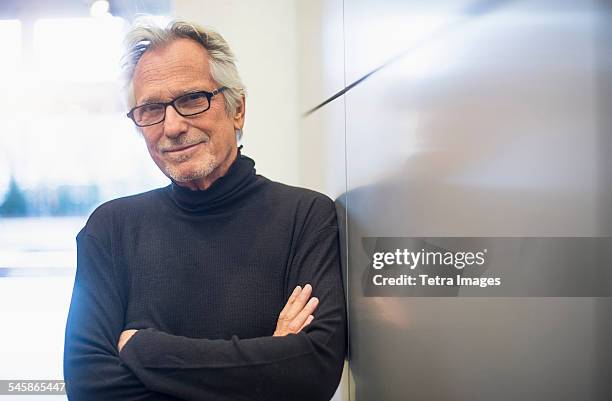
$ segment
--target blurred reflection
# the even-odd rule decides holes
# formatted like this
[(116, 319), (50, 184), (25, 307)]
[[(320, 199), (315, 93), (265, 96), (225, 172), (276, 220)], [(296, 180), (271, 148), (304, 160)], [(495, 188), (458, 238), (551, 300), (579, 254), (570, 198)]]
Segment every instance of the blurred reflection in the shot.
[[(389, 298), (365, 297), (361, 280), (369, 259), (363, 237), (514, 236), (596, 236), (609, 235), (602, 223), (610, 214), (610, 206), (604, 202), (611, 186), (609, 180), (601, 180), (601, 164), (609, 165), (598, 146), (607, 143), (606, 154), (610, 153), (609, 129), (610, 90), (597, 85), (596, 76), (612, 76), (611, 63), (601, 61), (610, 36), (595, 36), (604, 2), (489, 2), (496, 7), (471, 7), (472, 2), (412, 2), (352, 0), (345, 2), (347, 82), (352, 82), (390, 59), (395, 60), (346, 93), (346, 119), (348, 192), (339, 199), (348, 213), (348, 280), (352, 368), (356, 400), (503, 400), (526, 399), (551, 400), (605, 400), (611, 385), (592, 379), (612, 367), (609, 358), (599, 356), (610, 350), (597, 323), (602, 309), (610, 306), (593, 298), (437, 298)], [(549, 269), (542, 269), (540, 280), (556, 285)], [(415, 43), (420, 43), (397, 60), (391, 57)]]

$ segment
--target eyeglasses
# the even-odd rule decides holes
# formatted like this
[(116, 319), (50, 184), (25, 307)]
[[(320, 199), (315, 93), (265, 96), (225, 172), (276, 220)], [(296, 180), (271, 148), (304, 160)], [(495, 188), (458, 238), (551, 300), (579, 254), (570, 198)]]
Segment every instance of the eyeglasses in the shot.
[(144, 127), (164, 122), (167, 106), (171, 105), (175, 109), (177, 113), (184, 117), (192, 116), (207, 111), (210, 107), (210, 103), (213, 96), (224, 91), (227, 87), (221, 87), (210, 92), (206, 91), (199, 91), (185, 94), (180, 96), (169, 102), (158, 102), (145, 104), (135, 107), (128, 112), (127, 116), (134, 121), (137, 126)]

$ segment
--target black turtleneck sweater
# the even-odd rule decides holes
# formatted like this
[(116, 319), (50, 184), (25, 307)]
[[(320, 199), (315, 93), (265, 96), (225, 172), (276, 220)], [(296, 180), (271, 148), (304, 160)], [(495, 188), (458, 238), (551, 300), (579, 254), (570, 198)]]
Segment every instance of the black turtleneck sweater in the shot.
[[(274, 182), (256, 174), (253, 160), (239, 153), (228, 172), (204, 191), (194, 191), (174, 184), (145, 193), (107, 202), (94, 211), (77, 237), (77, 269), (66, 329), (64, 356), (64, 374), (68, 399), (81, 401), (140, 400), (329, 400), (338, 386), (345, 354), (346, 315), (340, 267), (337, 220), (333, 201), (319, 193)], [(320, 299), (314, 321), (301, 332), (283, 337), (272, 337), (280, 312), (294, 287), (308, 283), (313, 286), (313, 295)], [(138, 329), (119, 354), (117, 349), (120, 333), (128, 329)]]

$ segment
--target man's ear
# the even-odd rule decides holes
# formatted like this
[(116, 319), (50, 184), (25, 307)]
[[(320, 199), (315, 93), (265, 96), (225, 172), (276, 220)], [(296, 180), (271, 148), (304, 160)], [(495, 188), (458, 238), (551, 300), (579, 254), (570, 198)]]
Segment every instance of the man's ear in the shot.
[(244, 95), (243, 95), (239, 104), (236, 109), (236, 110), (235, 114), (233, 118), (234, 122), (234, 128), (237, 129), (242, 129), (244, 125), (245, 115), (246, 100)]

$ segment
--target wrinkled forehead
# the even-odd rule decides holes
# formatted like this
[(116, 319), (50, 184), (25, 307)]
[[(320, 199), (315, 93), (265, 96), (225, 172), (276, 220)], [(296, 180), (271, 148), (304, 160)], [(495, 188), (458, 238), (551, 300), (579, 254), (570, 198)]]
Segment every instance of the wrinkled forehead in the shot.
[(135, 68), (133, 78), (134, 97), (137, 103), (154, 100), (162, 100), (166, 98), (172, 98), (175, 94), (193, 89), (213, 89), (214, 84), (210, 72), (208, 53), (203, 47), (194, 41), (187, 39), (178, 39), (168, 44), (150, 49), (143, 54)]

